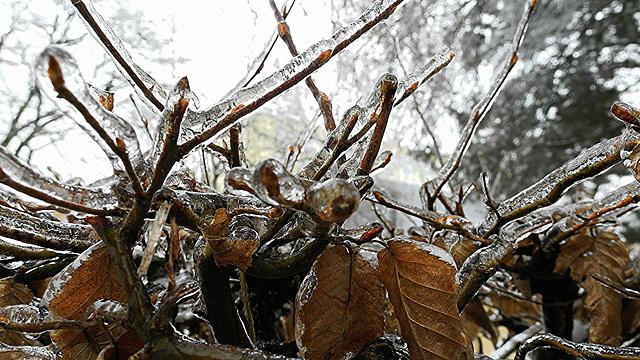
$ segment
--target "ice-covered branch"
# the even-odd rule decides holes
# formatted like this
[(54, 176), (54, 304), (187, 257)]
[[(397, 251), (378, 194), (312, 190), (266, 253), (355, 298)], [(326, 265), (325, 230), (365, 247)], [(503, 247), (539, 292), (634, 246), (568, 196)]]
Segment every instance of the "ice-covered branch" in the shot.
[(263, 80), (250, 87), (242, 89), (206, 110), (189, 114), (185, 121), (183, 129), (186, 141), (180, 148), (181, 152), (185, 154), (214, 136), (226, 130), (241, 118), (301, 81), (323, 65), (330, 59), (374, 26), (391, 15), (397, 6), (401, 4), (403, 0), (379, 0), (370, 6), (358, 19), (334, 33), (329, 39), (319, 41), (293, 59), (281, 69)]
[(105, 49), (120, 72), (131, 85), (142, 99), (148, 104), (150, 109), (162, 111), (164, 107), (162, 103), (167, 96), (161, 86), (147, 73), (136, 64), (122, 42), (109, 25), (96, 10), (93, 6), (91, 0), (71, 0), (77, 12), (83, 20), (88, 30)]
[(434, 56), (418, 70), (404, 76), (399, 82), (397, 92), (401, 96), (398, 96), (394, 106), (398, 105), (403, 101), (414, 93), (417, 88), (436, 74), (447, 66), (453, 59), (454, 53), (447, 49), (443, 49)]
[(507, 77), (517, 61), (518, 57), (518, 50), (523, 40), (532, 13), (537, 1), (533, 0), (526, 5), (523, 15), (517, 27), (510, 49), (510, 56), (499, 74), (494, 80), (488, 92), (482, 100), (475, 106), (469, 119), (462, 131), (459, 142), (456, 147), (453, 153), (447, 162), (438, 172), (433, 180), (424, 184), (422, 190), (424, 204), (427, 208), (432, 209), (436, 198), (443, 187), (459, 167), (463, 157), (470, 144), (473, 135), (481, 122), (491, 107), (497, 95), (505, 82)]
[(82, 252), (94, 243), (99, 241), (99, 237), (91, 226), (68, 223), (63, 223), (40, 218), (22, 213), (4, 206), (0, 204), (0, 236), (47, 248), (59, 250), (71, 250), (77, 252)]
[(132, 126), (123, 119), (105, 109), (92, 95), (81, 74), (74, 58), (67, 52), (61, 48), (54, 46), (50, 46), (44, 49), (37, 58), (34, 69), (39, 87), (65, 115), (71, 118), (100, 145), (102, 149), (110, 160), (115, 172), (121, 172), (123, 166), (131, 181), (132, 186), (137, 196), (141, 197), (144, 192), (141, 187), (138, 172), (144, 172), (145, 168), (144, 160), (139, 147), (137, 136)]
[(100, 187), (90, 188), (70, 185), (59, 182), (51, 178), (44, 176), (36, 171), (27, 164), (12, 154), (5, 148), (0, 145), (0, 170), (4, 179), (8, 179), (22, 188), (37, 191), (37, 193), (27, 194), (52, 204), (83, 212), (96, 213), (93, 211), (104, 212), (115, 212), (117, 209), (118, 201), (109, 184)]
[(496, 207), (501, 217), (497, 218), (494, 214), (489, 214), (479, 227), (478, 232), (487, 236), (497, 232), (504, 224), (530, 213), (535, 210), (552, 204), (559, 200), (566, 190), (580, 181), (596, 175), (606, 170), (620, 161), (620, 149), (632, 147), (638, 144), (639, 138), (623, 144), (623, 135), (599, 143), (584, 151), (574, 159), (558, 168), (533, 185), (501, 203)]

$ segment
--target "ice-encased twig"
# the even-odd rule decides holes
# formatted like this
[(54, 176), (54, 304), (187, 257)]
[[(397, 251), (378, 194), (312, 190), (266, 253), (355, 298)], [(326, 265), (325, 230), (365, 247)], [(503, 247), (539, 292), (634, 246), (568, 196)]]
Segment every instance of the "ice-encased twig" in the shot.
[(427, 182), (423, 185), (422, 192), (427, 197), (422, 199), (426, 207), (431, 209), (439, 192), (459, 167), (463, 156), (468, 148), (474, 133), (485, 116), (491, 107), (497, 95), (505, 82), (508, 75), (514, 66), (518, 57), (517, 53), (519, 48), (522, 43), (531, 15), (537, 1), (533, 0), (526, 5), (523, 15), (518, 25), (512, 42), (510, 46), (510, 57), (505, 64), (498, 76), (494, 79), (490, 88), (485, 96), (472, 110), (471, 115), (460, 136), (460, 140), (451, 156), (445, 165), (439, 170), (434, 179), (430, 182), (430, 187)]
[(497, 208), (500, 217), (496, 218), (495, 214), (490, 213), (478, 227), (479, 234), (489, 235), (498, 231), (501, 226), (513, 220), (530, 213), (535, 210), (555, 203), (564, 193), (568, 188), (585, 179), (596, 175), (606, 170), (620, 161), (620, 149), (624, 147), (631, 147), (640, 141), (636, 139), (628, 143), (622, 143), (623, 136), (605, 140), (585, 150), (575, 158), (556, 169), (528, 188), (499, 204)]
[(151, 110), (162, 111), (166, 94), (160, 85), (147, 73), (136, 64), (133, 60), (127, 49), (109, 25), (96, 10), (90, 0), (71, 0), (77, 12), (80, 16), (88, 30), (105, 49), (120, 72), (135, 90), (138, 95), (148, 106)]
[(13, 180), (25, 186), (57, 199), (97, 210), (116, 210), (119, 201), (109, 185), (93, 188), (82, 187), (62, 183), (51, 178), (45, 176), (36, 171), (23, 161), (12, 154), (4, 147), (0, 146), (0, 171)]
[(417, 88), (436, 74), (449, 64), (453, 59), (454, 53), (447, 49), (443, 49), (434, 56), (418, 70), (406, 75), (399, 81), (396, 93), (398, 94), (394, 107), (398, 105), (408, 97), (414, 93)]
[[(117, 155), (118, 151), (114, 150), (119, 139), (123, 142), (125, 152), (133, 167), (139, 171), (144, 164), (144, 160), (138, 142), (137, 136), (133, 128), (128, 122), (106, 109), (92, 96), (75, 60), (70, 53), (57, 46), (48, 46), (37, 57), (34, 68), (35, 77), (39, 87), (64, 114), (74, 120), (103, 150), (111, 162), (115, 171), (123, 171), (122, 157)], [(61, 89), (67, 89), (77, 100), (78, 104), (73, 104), (67, 99), (63, 99), (59, 97)], [(82, 105), (89, 114), (84, 113), (76, 105)], [(96, 124), (91, 124), (88, 120), (95, 120)], [(55, 78), (56, 84), (51, 83)]]
[(282, 93), (301, 81), (354, 41), (381, 21), (387, 18), (403, 0), (378, 0), (372, 5), (355, 21), (337, 31), (328, 39), (322, 40), (314, 44), (292, 60), (282, 68), (263, 80), (250, 87), (242, 89), (222, 101), (203, 111), (194, 112), (188, 115), (183, 127), (185, 143), (181, 145), (181, 153), (188, 153), (194, 148), (218, 134), (226, 130), (242, 117), (248, 114), (276, 96)]
[(59, 250), (69, 250), (77, 252), (82, 252), (94, 243), (100, 240), (97, 234), (91, 226), (53, 221), (29, 215), (0, 205), (0, 236), (47, 248)]

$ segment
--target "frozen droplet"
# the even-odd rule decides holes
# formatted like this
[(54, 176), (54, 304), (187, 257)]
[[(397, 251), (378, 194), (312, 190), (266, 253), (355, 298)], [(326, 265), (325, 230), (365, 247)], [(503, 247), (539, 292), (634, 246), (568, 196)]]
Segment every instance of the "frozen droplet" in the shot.
[(297, 178), (285, 169), (283, 165), (274, 159), (265, 159), (258, 164), (253, 175), (253, 187), (256, 193), (262, 200), (275, 206), (280, 205), (290, 207), (298, 207), (302, 205), (305, 196), (307, 185), (302, 179)]
[(334, 223), (343, 222), (353, 214), (358, 208), (360, 201), (360, 194), (355, 187), (344, 180), (334, 178), (314, 185), (309, 188), (307, 197), (310, 205), (318, 216), (325, 221)]

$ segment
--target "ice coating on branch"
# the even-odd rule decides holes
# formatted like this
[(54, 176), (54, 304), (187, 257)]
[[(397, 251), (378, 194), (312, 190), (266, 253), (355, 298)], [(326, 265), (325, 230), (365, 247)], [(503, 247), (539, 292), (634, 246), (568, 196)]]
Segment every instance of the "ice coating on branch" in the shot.
[[(388, 85), (393, 82), (397, 82), (396, 76), (390, 74), (383, 74), (377, 81), (372, 91), (364, 103), (359, 110), (360, 111), (357, 124), (351, 134), (356, 134), (366, 126), (372, 126), (376, 122), (378, 114), (380, 116), (382, 100), (389, 95), (387, 91), (390, 87)], [(352, 148), (352, 152), (347, 161), (340, 165), (338, 172), (338, 177), (345, 178), (353, 177), (357, 172), (361, 164), (362, 159), (368, 148), (373, 136), (373, 131), (369, 130)], [(393, 91), (396, 92), (396, 87), (393, 87)]]
[(89, 112), (114, 143), (119, 139), (123, 141), (130, 159), (135, 168), (140, 168), (143, 164), (143, 158), (139, 146), (136, 134), (132, 126), (123, 119), (107, 110), (92, 96), (91, 92), (82, 76), (75, 60), (70, 53), (57, 46), (49, 46), (40, 53), (35, 62), (34, 73), (39, 88), (65, 115), (73, 119), (103, 150), (111, 162), (116, 172), (124, 171), (120, 160), (100, 136), (98, 132), (88, 124), (83, 114), (67, 101), (58, 97), (58, 93), (52, 85), (52, 76), (56, 76), (56, 62), (61, 70), (62, 79), (58, 79)]
[(149, 161), (154, 167), (164, 148), (165, 141), (169, 135), (170, 128), (173, 126), (178, 126), (191, 99), (198, 99), (191, 91), (187, 77), (183, 77), (177, 82), (168, 95), (154, 135), (155, 139)]
[(64, 223), (33, 216), (0, 205), (0, 232), (4, 236), (9, 237), (24, 242), (43, 246), (48, 248), (61, 250), (82, 251), (100, 240), (99, 236), (91, 226), (72, 223)]
[[(158, 107), (152, 103), (144, 94), (136, 83), (131, 75), (122, 65), (116, 57), (117, 56), (128, 65), (130, 69), (152, 93), (160, 103), (165, 102), (166, 94), (160, 85), (147, 73), (134, 62), (129, 52), (122, 42), (109, 25), (96, 10), (90, 0), (79, 0), (73, 1), (76, 11), (88, 30), (100, 45), (104, 48), (106, 53), (109, 55), (123, 77), (126, 79), (136, 92), (140, 99), (142, 99), (152, 111), (158, 111)], [(85, 15), (87, 13), (102, 31), (106, 39), (100, 37), (88, 21)], [(110, 50), (108, 45), (105, 44), (105, 39), (118, 54), (114, 55)]]
[(616, 216), (626, 211), (631, 207), (635, 207), (640, 200), (640, 183), (635, 182), (623, 186), (609, 193), (599, 200), (595, 201), (585, 201), (567, 206), (559, 206), (549, 207), (537, 210), (519, 219), (512, 221), (501, 228), (499, 237), (507, 241), (516, 243), (532, 234), (546, 234), (546, 236), (572, 231), (572, 226), (597, 219), (601, 221), (606, 218), (615, 222)]
[(418, 70), (405, 76), (399, 81), (396, 93), (399, 95), (394, 105), (397, 105), (413, 93), (418, 87), (437, 73), (451, 62), (455, 54), (446, 48), (438, 52), (435, 56), (434, 56)]
[(273, 159), (266, 159), (259, 163), (254, 172), (247, 169), (238, 167), (231, 170), (226, 177), (226, 183), (233, 189), (247, 191), (255, 195), (269, 205), (286, 207), (306, 212), (314, 217), (314, 221), (334, 223), (345, 221), (357, 208), (360, 200), (360, 193), (355, 186), (342, 179), (332, 179), (322, 182), (317, 182), (297, 177), (286, 170), (282, 164)]
[(101, 187), (89, 188), (66, 184), (45, 176), (36, 171), (27, 164), (7, 150), (5, 147), (0, 146), (0, 168), (2, 172), (16, 182), (56, 198), (96, 209), (110, 209), (115, 208), (118, 204), (118, 200), (112, 189), (112, 184), (107, 184)]
[[(240, 90), (207, 109), (202, 111), (190, 113), (184, 124), (184, 132), (181, 136), (181, 140), (186, 141), (191, 137), (200, 133), (231, 113), (249, 105), (253, 103), (261, 103), (271, 99), (270, 93), (274, 93), (278, 90), (286, 90), (309, 75), (341, 50), (375, 25), (389, 16), (403, 0), (378, 0), (365, 10), (359, 18), (337, 31), (328, 39), (321, 40), (311, 46), (294, 58), (281, 69), (254, 85)], [(229, 122), (221, 132), (227, 129), (235, 122)]]
[[(587, 168), (592, 166), (617, 153), (622, 145), (620, 136), (614, 138), (605, 140), (585, 150), (576, 157), (553, 171), (531, 186), (512, 197), (499, 204), (497, 208), (500, 215), (503, 216), (515, 210), (529, 205), (546, 197), (553, 188), (568, 177), (574, 175)], [(490, 213), (480, 226), (479, 230), (482, 232), (488, 229), (495, 220), (495, 214)]]

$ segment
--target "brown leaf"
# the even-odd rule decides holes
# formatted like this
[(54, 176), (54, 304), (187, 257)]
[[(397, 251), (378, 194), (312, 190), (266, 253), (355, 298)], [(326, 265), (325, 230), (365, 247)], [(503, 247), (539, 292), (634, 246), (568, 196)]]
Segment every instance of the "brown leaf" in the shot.
[(318, 258), (304, 281), (296, 298), (296, 340), (302, 357), (310, 359), (339, 359), (349, 352), (356, 352), (370, 340), (384, 334), (383, 304), (384, 292), (382, 285), (370, 263), (362, 257), (358, 251), (349, 252), (344, 246), (335, 246), (324, 251)]
[(212, 251), (216, 265), (220, 266), (233, 265), (244, 271), (250, 266), (252, 260), (252, 256), (260, 245), (260, 241), (258, 233), (254, 230), (246, 227), (238, 227), (226, 236), (225, 235), (228, 229), (231, 219), (228, 213), (224, 208), (216, 210), (214, 217), (214, 221), (209, 225), (203, 228), (203, 234), (209, 245)]
[(0, 280), (0, 307), (8, 306), (11, 305), (28, 304), (34, 296), (31, 291), (26, 285), (14, 282), (14, 277), (8, 277)]
[(126, 302), (126, 298), (118, 279), (118, 276), (107, 250), (102, 243), (97, 243), (81, 254), (74, 262), (69, 265), (51, 280), (43, 298), (43, 302), (48, 305), (50, 311), (56, 316), (77, 321), (84, 315), (86, 309), (97, 300), (104, 299)]
[(135, 329), (130, 328), (118, 338), (115, 345), (110, 345), (103, 349), (97, 358), (97, 360), (121, 360), (128, 359), (144, 346), (144, 342)]
[[(81, 319), (89, 306), (99, 299), (107, 299), (126, 302), (126, 298), (122, 288), (119, 283), (117, 274), (108, 252), (102, 243), (98, 243), (85, 251), (73, 262), (51, 280), (43, 298), (43, 303), (48, 304), (50, 310), (55, 316), (74, 320)], [(59, 347), (65, 359), (96, 359), (101, 349), (110, 344), (110, 336), (105, 331), (104, 327), (94, 326), (85, 330), (77, 329), (70, 329), (56, 330), (51, 333), (51, 338)], [(111, 335), (116, 338), (126, 330), (121, 326), (114, 323), (107, 326)]]
[(450, 360), (473, 359), (472, 345), (463, 328), (456, 304), (458, 285), (456, 281), (456, 269), (454, 261), (450, 254), (435, 245), (397, 238), (387, 242), (387, 248), (378, 253), (379, 264), (378, 271), (399, 319), (403, 336), (408, 345), (412, 359), (445, 359)]
[(495, 347), (497, 343), (499, 336), (498, 330), (494, 324), (490, 319), (482, 303), (478, 297), (474, 297), (464, 309), (461, 315), (464, 321), (465, 331), (470, 338), (475, 338), (479, 330), (483, 329)]
[(541, 319), (542, 314), (541, 305), (535, 303), (531, 301), (527, 301), (523, 299), (519, 299), (511, 296), (506, 296), (500, 293), (493, 291), (490, 295), (493, 306), (499, 309), (507, 317), (530, 319)]
[(558, 273), (564, 273), (568, 267), (573, 280), (579, 283), (586, 293), (583, 304), (591, 323), (587, 338), (591, 342), (615, 346), (619, 345), (622, 326), (620, 315), (622, 310), (622, 296), (614, 290), (605, 286), (594, 279), (590, 274), (597, 274), (609, 278), (614, 282), (621, 283), (624, 276), (624, 270), (629, 260), (627, 248), (614, 232), (598, 232), (595, 236), (591, 236), (589, 232), (580, 232), (570, 238), (561, 245), (554, 271)]

